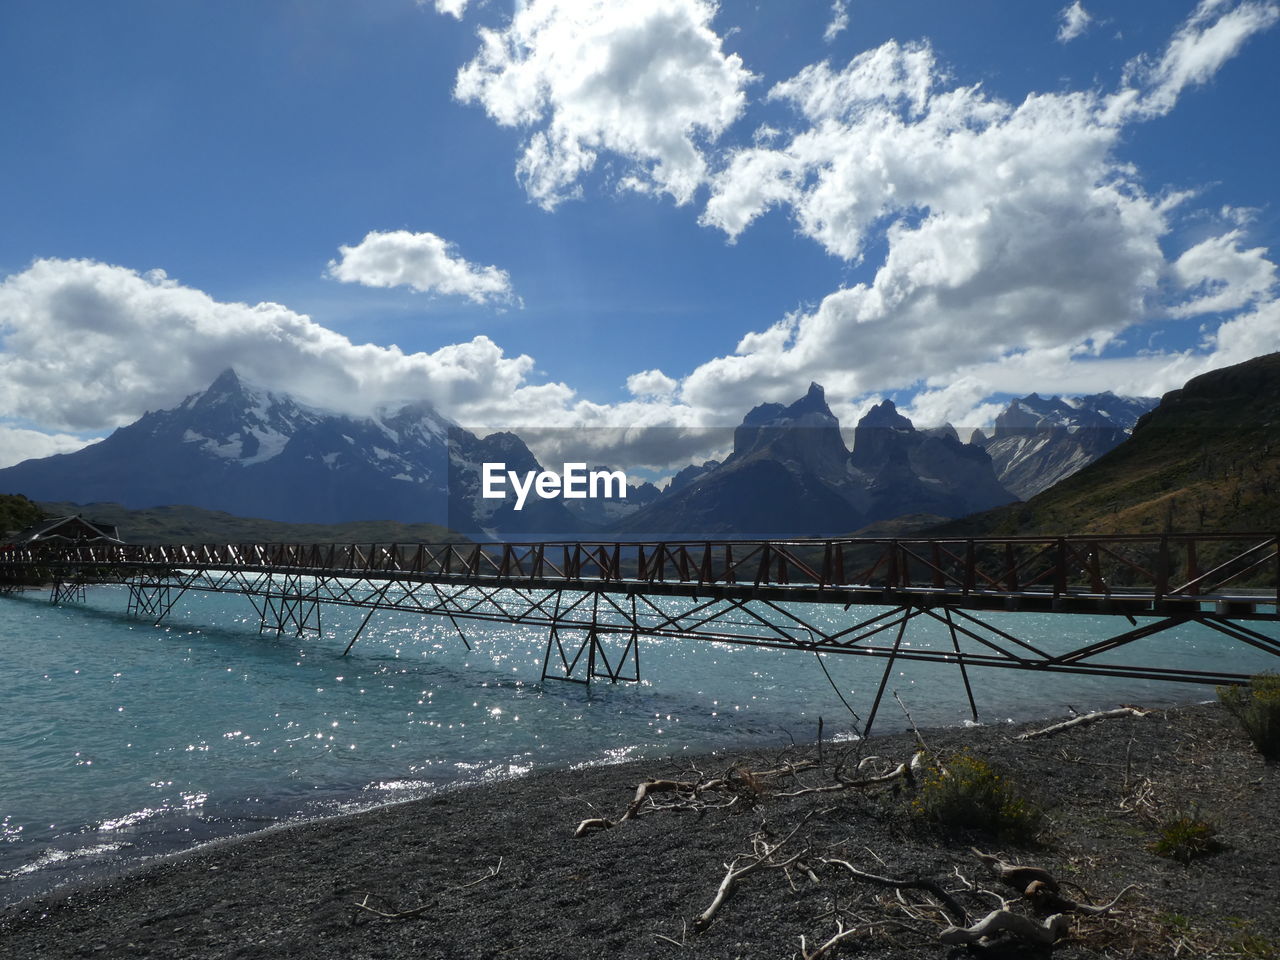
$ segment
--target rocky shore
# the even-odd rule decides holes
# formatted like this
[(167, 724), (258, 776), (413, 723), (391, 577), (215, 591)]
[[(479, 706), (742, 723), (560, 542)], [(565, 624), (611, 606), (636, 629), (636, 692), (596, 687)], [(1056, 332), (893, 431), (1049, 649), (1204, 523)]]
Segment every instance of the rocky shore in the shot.
[[(1280, 770), (1263, 762), (1230, 717), (1213, 704), (1104, 720), (1025, 741), (1014, 735), (1043, 724), (923, 731), (926, 746), (944, 758), (964, 749), (992, 765), (1045, 815), (1034, 841), (942, 828), (918, 814), (919, 785), (898, 778), (872, 788), (841, 788), (840, 778), (857, 779), (855, 745), (825, 744), (819, 765), (768, 776), (819, 759), (813, 746), (747, 756), (713, 756), (549, 773), (460, 791), (353, 816), (288, 827), (155, 862), (103, 883), (23, 902), (0, 912), (0, 954), (18, 960), (70, 957), (281, 958), (780, 958), (811, 956), (842, 929), (854, 931), (822, 956), (928, 958), (962, 955), (968, 948), (943, 945), (938, 934), (952, 920), (927, 892), (866, 883), (832, 860), (881, 877), (934, 881), (976, 919), (1006, 900), (1014, 911), (1036, 914), (983, 868), (971, 847), (1048, 871), (1080, 903), (1105, 903), (1135, 883), (1106, 916), (1069, 913), (1066, 937), (1037, 954), (1022, 944), (984, 955), (1061, 957), (1272, 957), (1280, 955)], [(683, 802), (679, 793), (654, 798), (681, 809), (651, 810), (610, 828), (573, 835), (584, 818), (619, 819), (648, 777), (701, 782), (727, 776), (724, 787)], [(1152, 849), (1179, 817), (1209, 825), (1215, 849), (1182, 862)], [(882, 771), (913, 756), (912, 734), (874, 738), (862, 751), (887, 758)], [(767, 852), (765, 863), (743, 875), (705, 928), (696, 929), (731, 866), (746, 866)]]

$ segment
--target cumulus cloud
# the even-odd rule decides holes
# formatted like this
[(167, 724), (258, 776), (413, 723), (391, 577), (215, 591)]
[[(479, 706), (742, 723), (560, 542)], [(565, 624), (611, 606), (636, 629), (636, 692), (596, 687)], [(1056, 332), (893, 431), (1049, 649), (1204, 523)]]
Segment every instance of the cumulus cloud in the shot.
[(688, 202), (707, 175), (703, 143), (717, 139), (740, 114), (745, 104), (744, 88), (752, 78), (737, 55), (726, 54), (711, 24), (717, 8), (708, 0), (653, 0), (638, 5), (601, 0), (532, 0), (518, 7), (507, 29), (500, 31), (481, 29), (481, 51), (459, 71), (454, 94), (462, 103), (479, 103), (498, 124), (528, 130), (516, 172), (532, 200), (549, 209), (580, 192), (580, 179), (595, 166), (601, 152), (611, 153), (630, 166), (619, 187), (669, 194), (679, 204)]
[(887, 241), (887, 252), (872, 280), (830, 293), (814, 310), (742, 340), (734, 355), (703, 364), (685, 382), (683, 396), (696, 405), (708, 404), (714, 394), (735, 402), (812, 377), (844, 396), (909, 386), (918, 379), (1020, 350), (1075, 343), (1140, 322), (1166, 268), (1159, 240), (1168, 230), (1165, 200), (1147, 194), (1126, 166), (1112, 156), (1120, 129), (1102, 119), (1103, 103), (1092, 93), (1033, 95), (1014, 106), (973, 87), (947, 86), (929, 45), (890, 42), (855, 57), (842, 70), (820, 63), (775, 86), (769, 97), (790, 104), (802, 122), (788, 143), (743, 149), (717, 177), (703, 219), (733, 237), (772, 205), (788, 209), (802, 232), (835, 256), (858, 263), (871, 241)]
[(972, 375), (960, 377), (940, 388), (921, 390), (901, 412), (918, 427), (936, 426), (948, 423), (958, 427), (973, 428), (991, 423), (1003, 408), (1003, 404), (984, 402), (993, 392), (988, 381)]
[(0, 424), (0, 469), (29, 459), (49, 457), (57, 454), (72, 453), (102, 438), (95, 438), (88, 440), (67, 434), (57, 433), (52, 434), (30, 429)]
[(1076, 0), (1061, 10), (1059, 14), (1060, 25), (1057, 35), (1058, 42), (1066, 43), (1077, 38), (1083, 34), (1094, 19), (1084, 8), (1081, 0)]
[(1180, 26), (1160, 58), (1140, 57), (1127, 64), (1127, 87), (1115, 96), (1114, 106), (1118, 111), (1144, 116), (1168, 114), (1186, 88), (1204, 84), (1256, 34), (1273, 26), (1280, 17), (1280, 4), (1258, 0), (1236, 3), (1231, 0), (1201, 0), (1189, 18)]
[(823, 37), (824, 42), (830, 43), (834, 41), (838, 35), (848, 28), (849, 22), (849, 16), (847, 6), (847, 0), (833, 0), (831, 12), (831, 18), (826, 27)]
[[(469, 0), (434, 0), (434, 6), (438, 13), (445, 15), (449, 15), (460, 20), (463, 16)], [(424, 5), (428, 0), (418, 0), (419, 5)]]
[(678, 386), (678, 381), (664, 374), (661, 370), (653, 369), (630, 375), (626, 381), (627, 389), (633, 396), (640, 397), (667, 398), (674, 394)]
[[(914, 387), (922, 378), (933, 392), (920, 401), (920, 415), (955, 414), (976, 397), (972, 383), (961, 392), (951, 381), (1004, 364), (1001, 379), (1031, 390), (1050, 364), (1087, 380), (1103, 369), (1097, 359), (1124, 329), (1170, 314), (1163, 303), (1170, 275), (1182, 290), (1175, 316), (1233, 309), (1259, 302), (1274, 285), (1274, 267), (1259, 250), (1241, 249), (1239, 232), (1201, 244), (1170, 265), (1164, 252), (1174, 212), (1188, 195), (1149, 192), (1136, 168), (1118, 155), (1126, 125), (1169, 108), (1186, 86), (1207, 81), (1251, 34), (1272, 24), (1273, 4), (1201, 2), (1156, 64), (1130, 70), (1118, 95), (1087, 91), (1029, 95), (1020, 103), (1005, 102), (976, 86), (955, 85), (938, 65), (930, 45), (890, 42), (857, 55), (843, 67), (817, 63), (772, 88), (768, 99), (790, 106), (797, 120), (790, 134), (734, 151), (717, 174), (701, 220), (733, 240), (771, 208), (791, 215), (800, 233), (849, 263), (860, 263), (873, 243), (888, 249), (871, 279), (828, 294), (817, 307), (742, 338), (734, 353), (702, 364), (684, 381), (681, 396), (696, 407), (740, 406), (760, 398), (780, 400), (813, 378), (839, 398)], [(1143, 361), (1146, 382), (1161, 383), (1187, 365), (1178, 356)], [(1261, 325), (1231, 334), (1265, 346), (1269, 327)]]
[(255, 381), (274, 384), (320, 406), (361, 413), (380, 398), (426, 399), (456, 417), (500, 422), (563, 408), (574, 392), (562, 383), (531, 384), (527, 380), (535, 361), (526, 355), (510, 356), (484, 335), (431, 352), (405, 353), (398, 348), (357, 343), (277, 303), (223, 303), (156, 270), (147, 273), (87, 260), (44, 259), (0, 282), (0, 416), (25, 418), (51, 430), (92, 431), (126, 424), (148, 409), (162, 408), (207, 385), (223, 369), (231, 365)]
[(1187, 250), (1175, 262), (1172, 269), (1181, 285), (1197, 294), (1193, 299), (1171, 308), (1171, 315), (1181, 317), (1235, 310), (1263, 300), (1275, 287), (1277, 268), (1267, 257), (1265, 248), (1240, 249), (1242, 231), (1234, 230), (1224, 235), (1207, 239)]
[(278, 303), (226, 303), (155, 270), (145, 273), (89, 260), (43, 259), (0, 284), (0, 460), (65, 452), (87, 441), (15, 428), (17, 420), (51, 431), (100, 432), (132, 422), (148, 410), (167, 408), (206, 386), (226, 367), (323, 409), (365, 416), (383, 401), (426, 401), (454, 420), (474, 429), (545, 428), (573, 437), (576, 449), (596, 462), (640, 463), (658, 468), (682, 465), (724, 438), (706, 432), (716, 418), (673, 399), (675, 381), (654, 369), (632, 377), (639, 398), (614, 405), (582, 401), (564, 382), (531, 382), (535, 361), (527, 355), (509, 356), (486, 336), (417, 353), (353, 341)]
[(494, 266), (477, 266), (456, 255), (456, 247), (431, 232), (414, 233), (404, 230), (386, 232), (371, 231), (355, 246), (339, 246), (341, 259), (328, 262), (328, 275), (339, 281), (377, 287), (407, 286), (418, 292), (465, 296), (475, 303), (514, 302), (515, 298), (508, 273)]
[(1260, 355), (1280, 350), (1280, 301), (1269, 300), (1248, 311), (1223, 322), (1216, 330), (1209, 334), (1205, 345), (1212, 350), (1210, 358), (1197, 373), (1220, 366), (1241, 362)]

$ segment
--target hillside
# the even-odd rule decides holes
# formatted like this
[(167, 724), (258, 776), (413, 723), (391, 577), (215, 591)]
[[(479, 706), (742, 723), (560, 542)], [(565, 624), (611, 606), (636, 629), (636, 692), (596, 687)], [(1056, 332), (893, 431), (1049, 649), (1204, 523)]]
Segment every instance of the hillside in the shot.
[(390, 521), (364, 521), (335, 524), (298, 524), (262, 519), (238, 517), (227, 513), (190, 506), (168, 506), (137, 510), (127, 509), (116, 503), (94, 503), (85, 505), (63, 502), (41, 502), (38, 507), (48, 516), (80, 514), (93, 521), (117, 526), (122, 538), (131, 543), (234, 543), (257, 542), (317, 543), (468, 542), (462, 535), (435, 524), (407, 524)]
[(21, 494), (0, 494), (0, 535), (22, 530), (40, 521), (44, 516), (38, 504), (34, 503)]
[(934, 529), (937, 535), (1002, 535), (1056, 533), (1122, 534), (1269, 531), (1280, 529), (1280, 352), (1195, 377), (1181, 389), (1165, 394), (1158, 407), (1138, 421), (1131, 437), (1094, 463), (1028, 501), (977, 514)]

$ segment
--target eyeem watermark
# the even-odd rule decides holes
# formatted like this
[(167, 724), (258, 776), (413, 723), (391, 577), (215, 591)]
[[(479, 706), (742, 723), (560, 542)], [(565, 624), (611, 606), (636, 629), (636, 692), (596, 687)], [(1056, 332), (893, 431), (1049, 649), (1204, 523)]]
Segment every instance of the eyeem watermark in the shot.
[(514, 511), (521, 511), (531, 491), (542, 499), (626, 498), (627, 478), (625, 472), (601, 470), (588, 472), (585, 462), (563, 463), (563, 472), (545, 471), (507, 471), (505, 463), (485, 462), (482, 466), (482, 499), (505, 499), (507, 482), (516, 496)]

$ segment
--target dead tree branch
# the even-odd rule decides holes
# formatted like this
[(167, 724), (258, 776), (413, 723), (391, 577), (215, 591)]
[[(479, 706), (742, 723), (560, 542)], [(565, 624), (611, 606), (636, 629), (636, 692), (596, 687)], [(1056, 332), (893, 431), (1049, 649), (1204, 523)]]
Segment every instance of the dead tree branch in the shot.
[(726, 872), (711, 903), (692, 923), (693, 929), (700, 932), (709, 926), (719, 911), (733, 894), (742, 879), (760, 869), (785, 869), (804, 856), (804, 850), (783, 861), (773, 861), (773, 857), (799, 830), (807, 821), (807, 817), (777, 843), (767, 843), (760, 834), (753, 838), (754, 854), (744, 856), (750, 861), (743, 866), (737, 866), (744, 857), (737, 857), (726, 866)]
[(1014, 740), (1023, 741), (1044, 736), (1051, 736), (1068, 729), (1106, 719), (1122, 717), (1146, 717), (1151, 711), (1136, 707), (1126, 706), (1115, 709), (1080, 715), (1059, 723), (1034, 731), (1026, 732), (1015, 737)]
[(1062, 914), (1056, 914), (1041, 922), (1005, 909), (998, 909), (971, 926), (949, 926), (938, 935), (941, 942), (948, 945), (977, 944), (981, 939), (993, 937), (1002, 932), (1007, 932), (1028, 943), (1047, 946), (1053, 944), (1066, 933), (1070, 925), (1070, 919)]
[(832, 858), (823, 858), (821, 862), (832, 864), (843, 868), (856, 878), (865, 882), (898, 890), (911, 889), (920, 890), (933, 896), (952, 919), (961, 926), (968, 925), (968, 913), (954, 897), (934, 881), (925, 879), (895, 879), (868, 873), (857, 868), (846, 861)]

